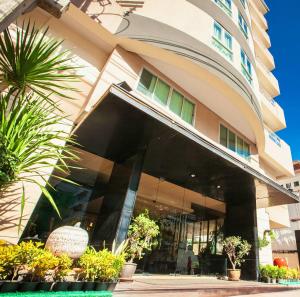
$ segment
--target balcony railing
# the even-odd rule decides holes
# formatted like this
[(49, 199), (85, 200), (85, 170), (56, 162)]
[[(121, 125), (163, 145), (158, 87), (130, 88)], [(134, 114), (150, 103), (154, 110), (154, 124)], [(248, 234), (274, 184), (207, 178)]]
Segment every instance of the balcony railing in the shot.
[(227, 58), (231, 61), (233, 60), (233, 52), (228, 48), (221, 42), (218, 39), (213, 36), (212, 39), (212, 44)]
[(231, 8), (226, 5), (222, 0), (214, 0), (215, 3), (226, 13), (231, 17), (232, 16), (232, 12)]

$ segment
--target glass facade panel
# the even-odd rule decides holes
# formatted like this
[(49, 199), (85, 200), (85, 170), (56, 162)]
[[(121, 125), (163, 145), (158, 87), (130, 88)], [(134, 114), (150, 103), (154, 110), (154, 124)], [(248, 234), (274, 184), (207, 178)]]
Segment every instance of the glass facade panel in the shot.
[(232, 132), (229, 129), (228, 136), (228, 148), (233, 151), (236, 151), (236, 135)]
[(194, 123), (193, 122), (194, 112), (195, 105), (191, 102), (186, 99), (184, 99), (182, 111), (182, 115), (181, 116), (183, 120), (190, 124)]
[(223, 146), (227, 147), (228, 143), (228, 129), (222, 125), (220, 125), (220, 142)]
[(249, 158), (250, 156), (250, 148), (249, 144), (248, 144), (244, 142), (244, 156), (245, 158)]
[(237, 153), (241, 156), (245, 155), (244, 154), (244, 149), (243, 145), (244, 141), (239, 137), (237, 135)]
[(141, 76), (137, 89), (143, 93), (144, 94), (148, 96), (152, 94), (154, 89), (157, 78), (148, 71), (144, 69)]
[(162, 80), (158, 79), (155, 87), (154, 96), (153, 94), (154, 99), (163, 105), (167, 105), (169, 93), (170, 91), (170, 86), (164, 82)]
[(174, 90), (173, 90), (169, 106), (170, 110), (179, 116), (181, 116), (182, 109), (183, 103), (183, 95)]

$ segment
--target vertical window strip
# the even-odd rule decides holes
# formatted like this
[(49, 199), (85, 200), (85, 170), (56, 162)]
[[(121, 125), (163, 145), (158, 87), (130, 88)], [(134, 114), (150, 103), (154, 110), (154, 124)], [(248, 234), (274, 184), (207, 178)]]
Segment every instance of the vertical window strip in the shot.
[(241, 62), (242, 72), (243, 74), (250, 84), (252, 84), (252, 66), (250, 61), (248, 57), (245, 53), (243, 49), (241, 49)]
[(242, 157), (248, 160), (250, 160), (250, 145), (246, 142), (240, 137), (238, 136), (233, 132), (221, 124), (220, 127), (220, 144), (235, 152)]
[(214, 33), (212, 43), (218, 50), (230, 60), (232, 61), (233, 60), (232, 43), (233, 43), (232, 39), (232, 35), (227, 31), (219, 23), (215, 21), (214, 24)]
[(239, 11), (239, 15), (238, 17), (240, 30), (241, 30), (246, 39), (248, 39), (248, 26), (244, 18)]
[(152, 98), (159, 103), (166, 107), (171, 111), (180, 117), (189, 124), (193, 124), (195, 109), (195, 104), (185, 97), (162, 80), (158, 78), (147, 70), (143, 69), (137, 88), (137, 90), (141, 92), (148, 97)]

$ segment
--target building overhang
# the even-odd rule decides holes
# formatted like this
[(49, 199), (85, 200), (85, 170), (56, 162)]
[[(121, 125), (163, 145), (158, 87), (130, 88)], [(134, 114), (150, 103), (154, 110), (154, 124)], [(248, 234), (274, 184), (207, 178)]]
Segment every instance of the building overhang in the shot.
[(139, 151), (146, 150), (144, 170), (147, 174), (164, 179), (179, 185), (201, 193), (206, 196), (221, 200), (239, 192), (241, 188), (251, 191), (255, 188), (257, 207), (268, 207), (278, 205), (294, 203), (298, 201), (298, 197), (246, 163), (228, 153), (220, 147), (209, 141), (167, 115), (155, 109), (150, 105), (134, 96), (124, 89), (113, 84), (94, 107), (81, 121), (74, 130), (79, 143), (86, 150), (116, 162), (121, 162), (134, 155)]

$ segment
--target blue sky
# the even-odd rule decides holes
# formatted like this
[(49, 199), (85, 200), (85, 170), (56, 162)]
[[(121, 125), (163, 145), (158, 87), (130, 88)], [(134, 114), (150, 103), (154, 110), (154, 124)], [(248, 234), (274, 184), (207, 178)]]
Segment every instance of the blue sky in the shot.
[(293, 159), (300, 159), (300, 104), (299, 100), (300, 78), (300, 58), (299, 23), (299, 18), (300, 0), (287, 0), (283, 6), (282, 0), (270, 0), (266, 1), (271, 11), (266, 15), (269, 25), (269, 32), (271, 39), (271, 46), (270, 50), (274, 57), (276, 68), (273, 73), (279, 81), (281, 95), (274, 99), (281, 105), (285, 112), (287, 128), (276, 133), (291, 146)]

